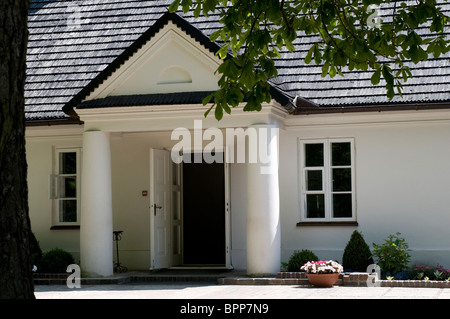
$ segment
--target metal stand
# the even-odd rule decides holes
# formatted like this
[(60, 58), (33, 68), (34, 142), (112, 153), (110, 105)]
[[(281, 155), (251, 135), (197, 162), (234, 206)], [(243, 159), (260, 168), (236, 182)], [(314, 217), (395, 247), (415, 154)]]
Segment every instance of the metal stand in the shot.
[(113, 231), (113, 240), (116, 241), (117, 260), (117, 261), (114, 265), (114, 272), (123, 273), (123, 272), (127, 272), (127, 267), (121, 265), (119, 259), (119, 252), (118, 243), (121, 239), (121, 234), (124, 232), (122, 231)]

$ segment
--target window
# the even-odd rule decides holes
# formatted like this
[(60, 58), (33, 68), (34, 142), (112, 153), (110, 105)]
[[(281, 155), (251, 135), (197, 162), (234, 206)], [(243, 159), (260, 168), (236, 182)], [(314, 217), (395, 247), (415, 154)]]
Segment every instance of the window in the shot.
[(53, 216), (53, 225), (79, 225), (80, 189), (80, 148), (74, 148), (72, 149), (55, 149), (55, 164), (54, 173), (51, 177), (51, 196), (54, 201), (53, 207), (54, 211)]
[(353, 140), (347, 139), (327, 139), (325, 140), (316, 140), (300, 141), (300, 169), (301, 175), (300, 180), (301, 188), (301, 221), (355, 221), (355, 201), (353, 145)]

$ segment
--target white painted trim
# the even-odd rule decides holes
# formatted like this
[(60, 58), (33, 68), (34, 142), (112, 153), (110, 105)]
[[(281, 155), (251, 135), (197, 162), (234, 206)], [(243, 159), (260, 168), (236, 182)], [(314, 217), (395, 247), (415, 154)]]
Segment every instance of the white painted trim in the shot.
[[(82, 165), (81, 161), (82, 157), (82, 147), (65, 147), (53, 146), (53, 156), (52, 174), (49, 178), (49, 197), (52, 201), (52, 226), (79, 226), (81, 217), (81, 169)], [(76, 218), (76, 222), (64, 222), (60, 221), (60, 213), (61, 213), (59, 205), (61, 200), (65, 200), (59, 196), (60, 190), (60, 178), (65, 175), (74, 176), (76, 179), (76, 197), (67, 199), (68, 200), (76, 200), (77, 209)], [(59, 169), (61, 164), (59, 155), (62, 153), (67, 153), (70, 152), (76, 152), (76, 174), (60, 174)]]
[[(201, 269), (207, 269), (211, 268), (215, 269), (220, 268), (229, 269), (233, 269), (231, 257), (231, 249), (232, 251), (231, 242), (231, 199), (230, 195), (231, 175), (229, 164), (226, 160), (228, 151), (228, 146), (219, 146), (215, 148), (215, 151), (224, 153), (224, 170), (225, 186), (224, 184), (225, 192), (224, 196), (225, 198), (224, 206), (225, 210), (225, 266), (215, 267), (195, 267)], [(203, 148), (194, 147), (192, 148), (186, 148), (182, 150), (184, 150), (184, 154), (201, 153), (203, 154)], [(184, 269), (192, 269), (193, 267), (177, 267), (179, 266), (171, 268)], [(182, 187), (183, 190), (183, 184)]]
[(303, 128), (312, 128), (321, 130), (326, 128), (330, 128), (340, 126), (361, 126), (400, 125), (419, 124), (450, 123), (450, 110), (423, 110), (411, 111), (406, 111), (363, 112), (345, 113), (316, 114), (302, 115), (288, 115), (284, 121), (284, 128), (287, 130), (295, 130)]
[[(346, 221), (356, 221), (356, 215), (357, 211), (356, 202), (356, 173), (355, 164), (356, 158), (355, 153), (356, 151), (354, 138), (340, 138), (306, 139), (298, 138), (298, 148), (299, 174), (298, 178), (299, 200), (300, 213), (299, 218), (300, 222), (323, 222)], [(350, 165), (352, 174), (351, 178), (352, 210), (352, 218), (333, 218), (331, 209), (332, 205), (332, 197), (333, 195), (331, 182), (331, 143), (349, 142), (351, 150), (351, 165)], [(319, 143), (324, 145), (324, 163), (323, 167), (310, 168), (304, 167), (305, 157), (304, 146), (307, 144), (312, 144), (315, 143)], [(324, 194), (325, 216), (324, 218), (308, 218), (305, 216), (306, 210), (306, 195), (315, 193), (320, 194)], [(305, 172), (308, 170), (320, 169), (323, 171), (323, 191), (312, 192), (306, 190), (306, 181)]]
[(82, 140), (84, 129), (83, 125), (59, 125), (57, 126), (44, 126), (26, 127), (26, 139), (33, 141), (45, 140), (64, 139), (69, 139), (80, 138), (80, 147)]
[(211, 69), (211, 73), (213, 74), (222, 61), (211, 52), (180, 29), (170, 21), (145, 44), (111, 75), (98, 86), (85, 100), (90, 100), (104, 98), (110, 95), (114, 95), (114, 91), (125, 81), (140, 68), (142, 64), (149, 60), (163, 48), (173, 41), (180, 45), (188, 51), (196, 53), (196, 58), (200, 60), (204, 64)]
[(202, 120), (203, 128), (212, 127), (224, 128), (231, 127), (247, 127), (254, 124), (262, 123), (266, 124), (275, 122), (278, 127), (282, 124), (277, 115), (273, 113), (273, 104), (264, 104), (262, 110), (258, 112), (243, 112), (244, 104), (232, 109), (231, 115), (225, 114), (219, 123), (211, 113), (206, 119), (204, 116), (207, 106), (197, 105), (170, 105), (148, 106), (115, 107), (105, 108), (83, 109), (76, 110), (83, 122), (84, 121), (85, 130), (100, 130), (111, 132), (139, 132), (162, 131), (169, 131), (179, 127), (184, 127), (188, 129), (194, 129), (194, 120)]

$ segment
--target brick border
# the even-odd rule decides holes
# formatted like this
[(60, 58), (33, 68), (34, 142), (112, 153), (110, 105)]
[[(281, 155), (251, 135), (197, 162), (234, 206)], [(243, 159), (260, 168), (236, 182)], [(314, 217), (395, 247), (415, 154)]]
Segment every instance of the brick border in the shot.
[[(379, 286), (382, 287), (413, 287), (436, 288), (450, 288), (450, 281), (418, 280), (381, 280), (375, 281), (375, 275), (367, 273), (359, 272), (355, 272), (351, 273), (342, 273), (336, 285), (340, 286), (357, 287), (368, 287), (368, 282), (373, 284), (373, 287)], [(294, 278), (301, 279), (307, 279), (305, 273), (299, 272), (281, 272), (277, 274), (277, 278), (282, 279), (290, 279)]]
[[(248, 277), (244, 276), (236, 277), (227, 277), (219, 278), (207, 276), (190, 276), (188, 275), (176, 277), (172, 276), (164, 276), (126, 275), (114, 278), (81, 278), (81, 284), (117, 284), (131, 282), (172, 281), (170, 282), (183, 281), (211, 281), (227, 285), (295, 285), (308, 287), (312, 287), (307, 278), (305, 273), (301, 272), (279, 272), (275, 277)], [(372, 287), (400, 287), (423, 288), (450, 288), (450, 281), (398, 280), (384, 280), (374, 281), (376, 275), (367, 273), (342, 273), (335, 285), (349, 287), (368, 287), (368, 281)], [(34, 282), (38, 285), (45, 285), (58, 284), (65, 285), (67, 278), (70, 274), (64, 273), (55, 274), (51, 273), (36, 273), (34, 276)]]

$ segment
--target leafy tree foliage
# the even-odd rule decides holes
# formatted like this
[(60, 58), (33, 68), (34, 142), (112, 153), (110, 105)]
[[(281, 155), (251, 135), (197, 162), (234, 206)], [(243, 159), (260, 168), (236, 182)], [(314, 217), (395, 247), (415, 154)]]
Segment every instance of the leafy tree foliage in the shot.
[[(306, 63), (314, 62), (322, 67), (322, 77), (341, 75), (344, 67), (350, 70), (362, 70), (372, 72), (371, 81), (374, 86), (384, 80), (387, 98), (392, 99), (396, 93), (402, 95), (402, 83), (412, 76), (407, 62), (417, 63), (428, 59), (430, 55), (436, 58), (450, 51), (449, 41), (444, 32), (450, 18), (442, 12), (435, 0), (387, 0), (254, 0), (174, 0), (169, 8), (172, 12), (181, 7), (184, 12), (193, 10), (195, 16), (215, 14), (220, 14), (221, 29), (210, 35), (211, 41), (220, 41), (223, 45), (217, 54), (225, 61), (217, 70), (220, 76), (219, 85), (220, 89), (203, 101), (205, 105), (213, 100), (213, 106), (205, 113), (205, 117), (215, 107), (215, 117), (221, 120), (224, 111), (229, 114), (232, 108), (245, 101), (244, 111), (261, 111), (261, 103), (271, 101), (270, 88), (267, 81), (278, 74), (273, 60), (280, 56), (280, 52), (284, 47), (294, 52), (294, 41), (301, 33), (318, 35), (321, 40), (312, 44), (305, 58)], [(379, 16), (379, 9), (382, 9), (383, 16)]]

